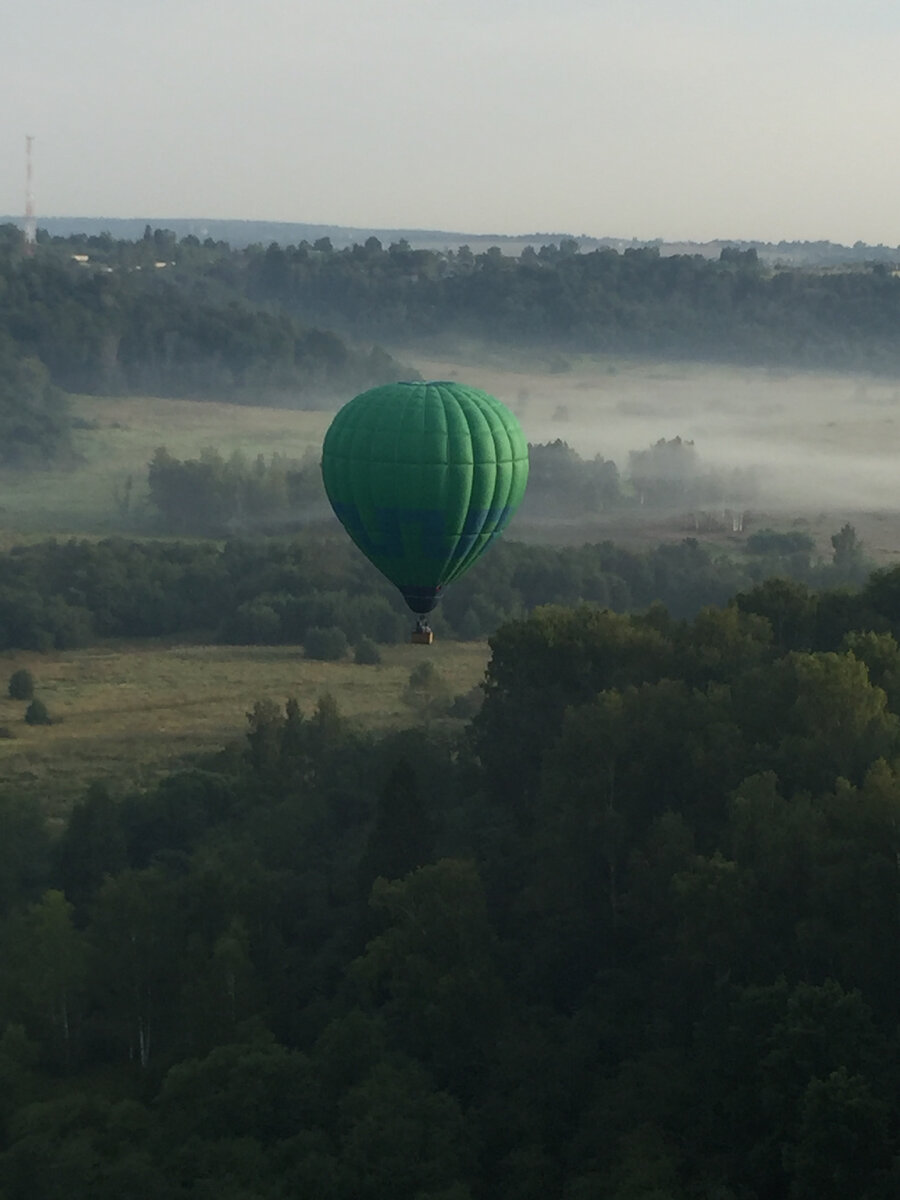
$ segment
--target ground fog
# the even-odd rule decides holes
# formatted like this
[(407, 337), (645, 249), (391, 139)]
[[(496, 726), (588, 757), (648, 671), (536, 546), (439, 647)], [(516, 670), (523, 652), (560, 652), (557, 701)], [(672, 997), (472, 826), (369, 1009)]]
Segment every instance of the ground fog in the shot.
[[(517, 361), (474, 363), (446, 357), (417, 363), (427, 378), (460, 378), (493, 392), (516, 412), (532, 444), (562, 439), (585, 458), (599, 454), (615, 461), (624, 476), (628, 473), (629, 453), (677, 437), (694, 442), (700, 463), (723, 478), (721, 507), (746, 512), (749, 528), (769, 518), (784, 524), (794, 520), (818, 525), (853, 519), (870, 539), (870, 551), (887, 557), (900, 551), (900, 381), (859, 375), (686, 364), (658, 364), (597, 360), (555, 361), (543, 368)], [(676, 530), (690, 529), (698, 514), (672, 512)], [(658, 522), (659, 512), (647, 515), (648, 523)]]

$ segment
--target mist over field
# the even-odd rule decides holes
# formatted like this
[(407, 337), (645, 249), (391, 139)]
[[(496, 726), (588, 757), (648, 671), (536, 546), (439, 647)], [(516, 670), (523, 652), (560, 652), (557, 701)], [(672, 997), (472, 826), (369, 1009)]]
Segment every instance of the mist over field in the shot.
[[(471, 366), (453, 361), (418, 363), (422, 371), (467, 379), (495, 393), (515, 410), (531, 443), (564, 440), (583, 457), (604, 456), (626, 473), (630, 453), (676, 437), (694, 442), (702, 466), (725, 473), (750, 471), (756, 484), (754, 506), (787, 512), (839, 508), (900, 510), (900, 385), (894, 381), (859, 375), (630, 362), (577, 364), (559, 373)], [(738, 491), (747, 491), (746, 477)]]

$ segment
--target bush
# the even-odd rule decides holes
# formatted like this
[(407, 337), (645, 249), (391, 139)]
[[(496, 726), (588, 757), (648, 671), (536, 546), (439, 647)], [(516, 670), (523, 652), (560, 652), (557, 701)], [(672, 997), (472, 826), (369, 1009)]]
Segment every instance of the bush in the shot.
[(426, 715), (438, 715), (445, 712), (449, 706), (449, 688), (444, 678), (431, 661), (425, 661), (414, 668), (410, 673), (407, 686), (403, 696), (405, 702)]
[(480, 710), (484, 697), (482, 686), (477, 685), (467, 692), (456, 695), (453, 699), (448, 710), (448, 715), (455, 718), (468, 721), (475, 717)]
[(24, 718), (25, 722), (31, 725), (50, 725), (52, 722), (46, 706), (40, 699), (34, 698), (26, 710)]
[(282, 623), (280, 614), (260, 597), (239, 606), (225, 621), (219, 632), (219, 640), (228, 644), (247, 645), (276, 644), (282, 641)]
[(343, 630), (335, 626), (328, 627), (312, 627), (307, 630), (304, 642), (305, 653), (308, 658), (325, 661), (336, 661), (345, 657), (349, 648), (348, 640)]
[(22, 668), (15, 671), (9, 679), (8, 690), (8, 696), (15, 700), (31, 700), (34, 695), (34, 680), (32, 674), (26, 669)]
[(812, 536), (802, 531), (779, 532), (768, 528), (753, 533), (746, 539), (745, 547), (750, 554), (785, 556), (796, 554), (811, 554), (815, 548), (815, 542)]
[(408, 681), (408, 687), (414, 691), (431, 692), (439, 689), (442, 681), (439, 671), (431, 661), (426, 661), (417, 665), (410, 673)]
[(377, 665), (381, 663), (381, 656), (377, 646), (370, 638), (363, 636), (358, 642), (355, 648), (354, 659), (355, 663), (361, 665)]

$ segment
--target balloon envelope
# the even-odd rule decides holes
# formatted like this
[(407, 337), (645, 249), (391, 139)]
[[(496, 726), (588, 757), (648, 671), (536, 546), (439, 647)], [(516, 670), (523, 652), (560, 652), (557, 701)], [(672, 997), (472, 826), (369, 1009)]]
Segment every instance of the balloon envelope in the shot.
[(336, 515), (364, 554), (401, 591), (412, 611), (423, 615), (435, 607), (441, 588), (461, 576), (504, 528), (524, 495), (528, 473), (528, 446), (516, 417), (501, 403), (483, 391), (453, 382), (395, 383), (368, 390), (347, 403), (336, 415), (323, 442), (322, 470), (325, 489)]

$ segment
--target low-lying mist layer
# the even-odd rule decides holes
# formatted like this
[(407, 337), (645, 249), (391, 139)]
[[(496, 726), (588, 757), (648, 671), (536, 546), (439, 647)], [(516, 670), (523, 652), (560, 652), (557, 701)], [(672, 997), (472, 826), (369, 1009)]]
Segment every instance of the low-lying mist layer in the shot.
[[(704, 468), (730, 479), (736, 471), (752, 473), (757, 493), (753, 503), (769, 511), (900, 509), (900, 382), (854, 375), (620, 362), (569, 362), (561, 358), (543, 372), (492, 366), (474, 368), (445, 360), (418, 364), (426, 375), (466, 378), (494, 392), (514, 409), (532, 444), (563, 440), (583, 457), (612, 459), (624, 475), (631, 452), (679, 437), (693, 442)], [(747, 477), (735, 496), (723, 491), (722, 501), (739, 500)]]

